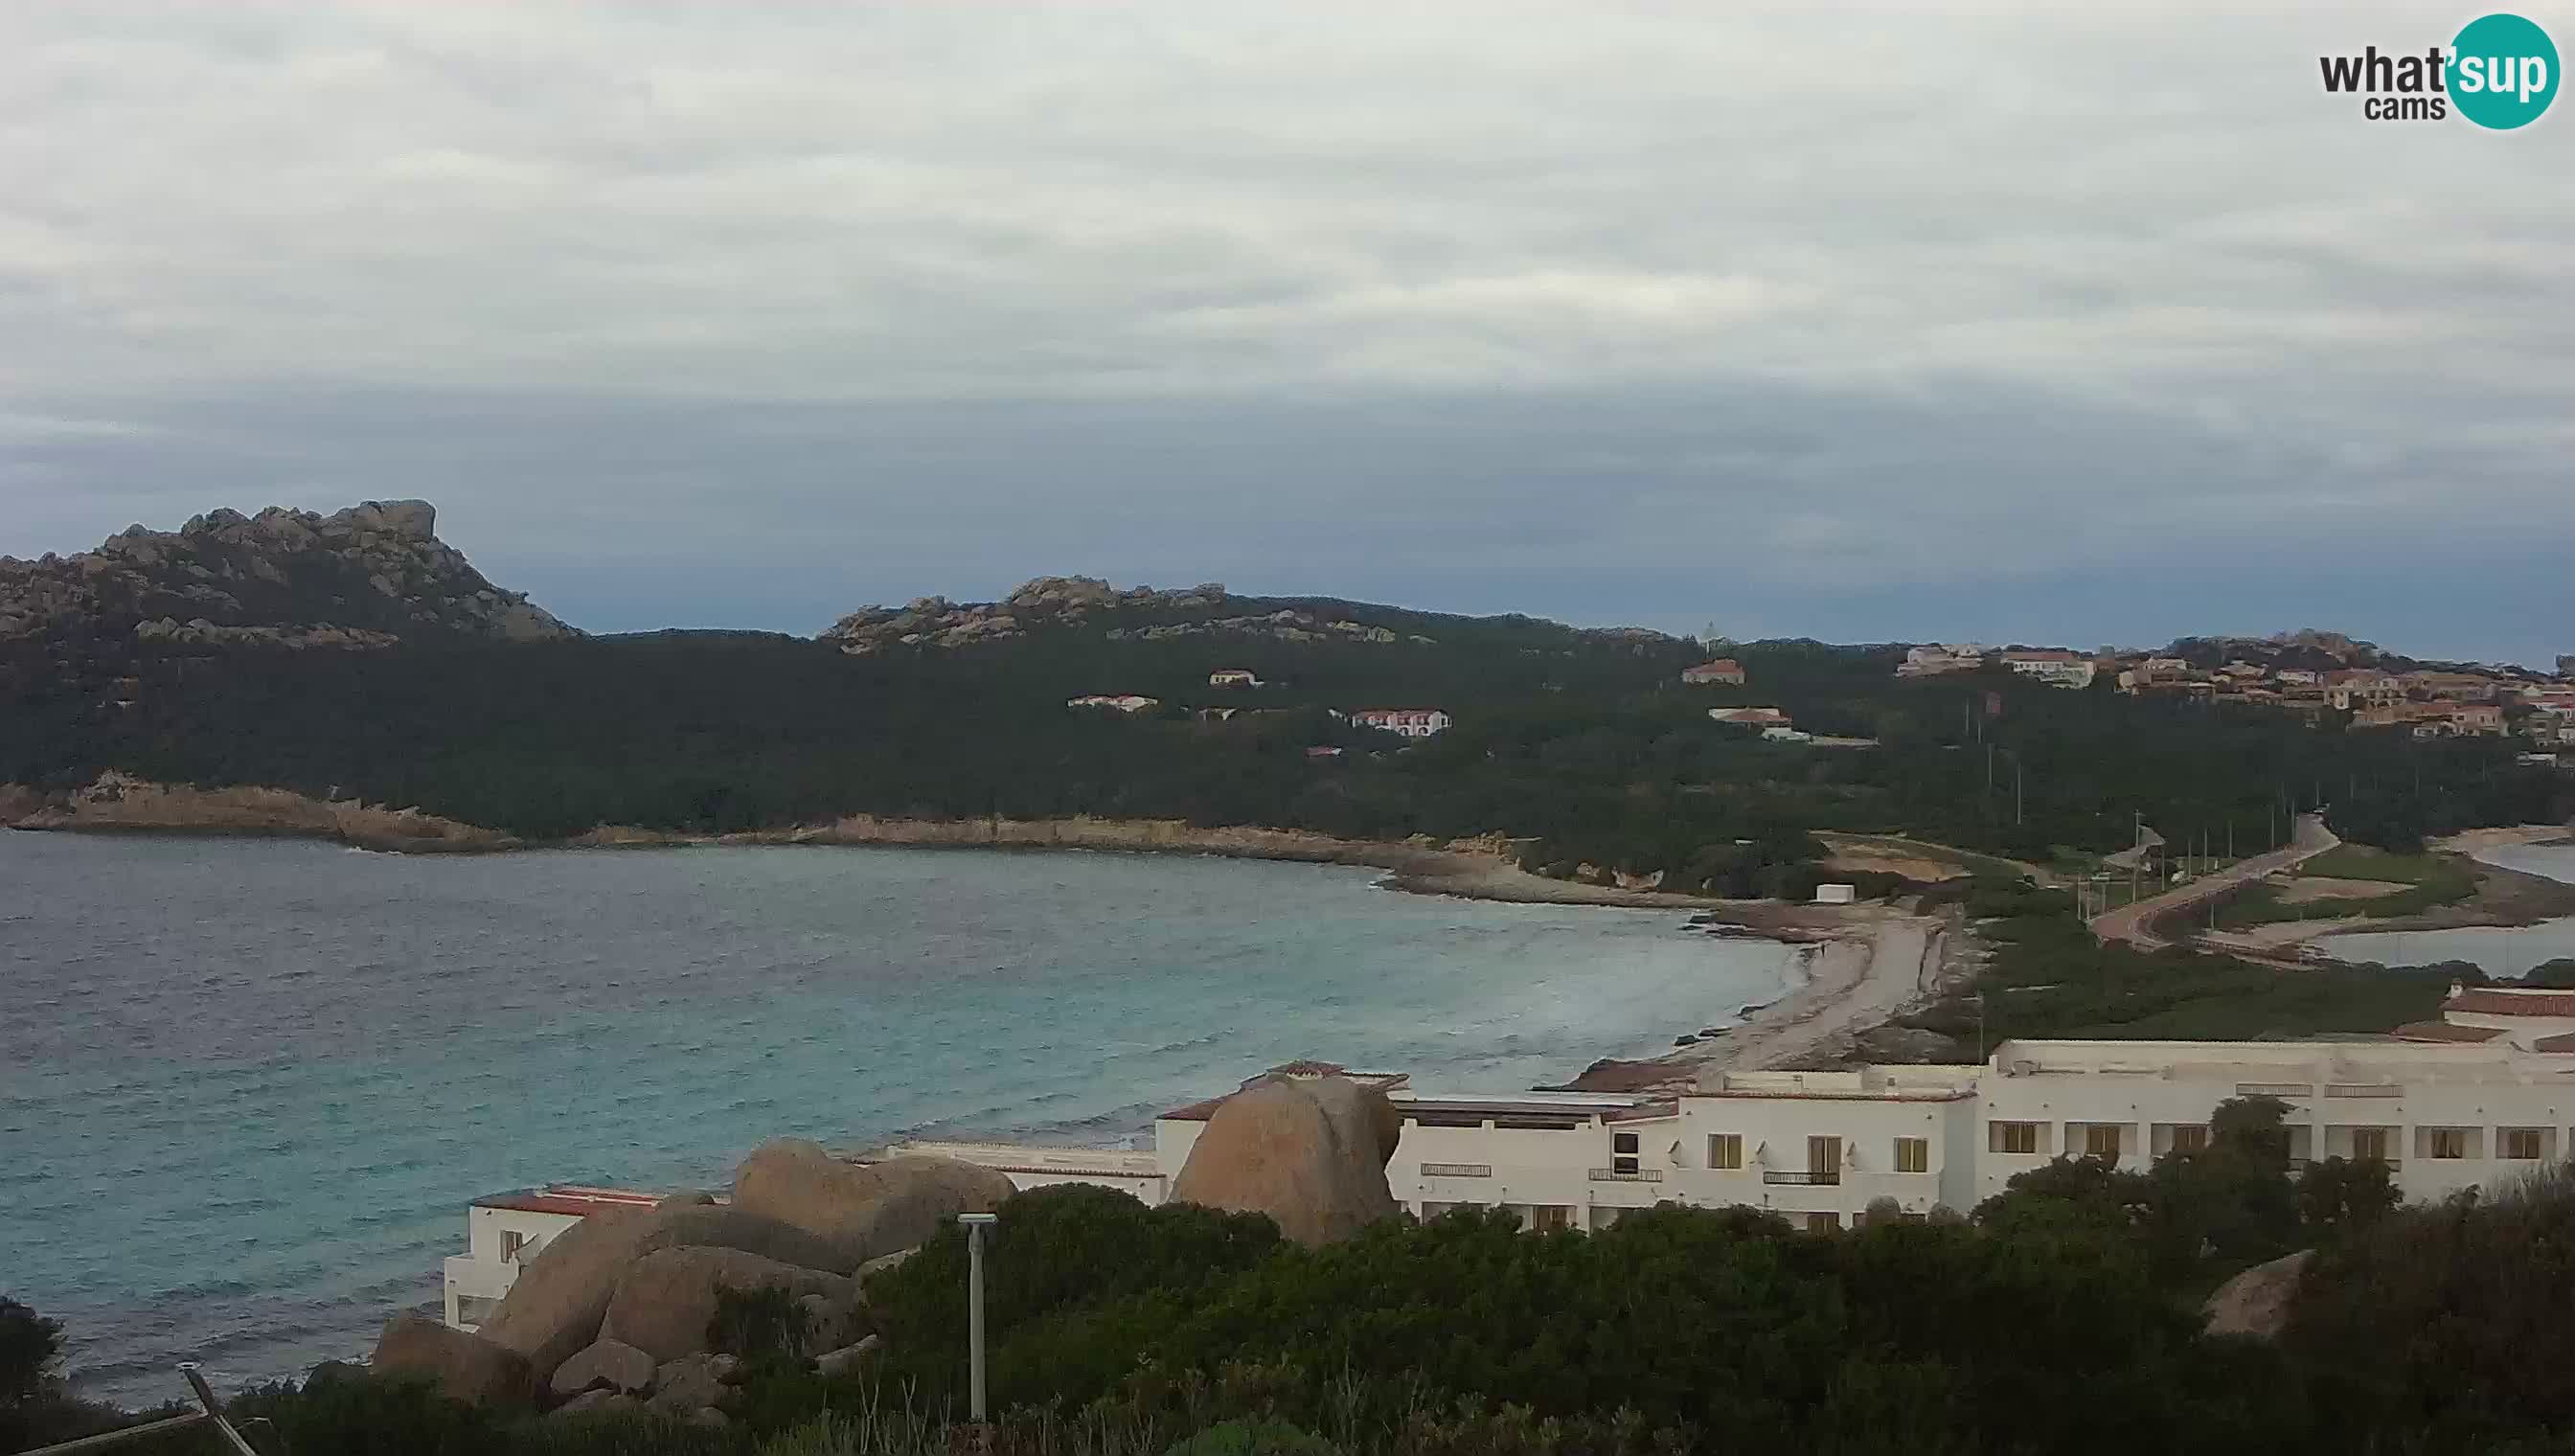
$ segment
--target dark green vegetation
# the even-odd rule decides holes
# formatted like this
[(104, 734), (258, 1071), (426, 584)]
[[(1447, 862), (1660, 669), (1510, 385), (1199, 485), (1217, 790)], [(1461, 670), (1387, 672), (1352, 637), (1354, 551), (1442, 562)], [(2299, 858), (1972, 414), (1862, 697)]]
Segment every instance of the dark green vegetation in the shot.
[[(1746, 688), (1682, 688), (1676, 675), (1709, 651), (1688, 640), (1575, 631), (1522, 618), (1462, 619), (1341, 603), (1230, 598), (1200, 616), (1297, 609), (1386, 629), (1391, 643), (1208, 633), (1151, 640), (1133, 634), (1162, 621), (1121, 613), (978, 646), (844, 655), (829, 644), (743, 634), (686, 634), (519, 644), (438, 640), (377, 652), (227, 651), (145, 643), (108, 661), (0, 654), (0, 780), (67, 788), (111, 767), (170, 782), (267, 784), (409, 806), (537, 838), (564, 837), (605, 822), (697, 833), (773, 828), (855, 812), (930, 818), (1100, 816), (1301, 828), (1361, 839), (1501, 833), (1528, 841), (1531, 868), (1665, 871), (1667, 886), (1728, 894), (1801, 893), (1814, 877), (1812, 829), (1897, 832), (2027, 858), (2126, 845), (2139, 815), (2177, 841), (2203, 833), (2248, 853), (2287, 835), (2291, 812), (2333, 799), (2336, 820), (2400, 796), (2409, 815), (2392, 833), (2560, 815), (2575, 807), (2560, 776), (2516, 766), (2508, 744), (2310, 728), (2278, 713), (2053, 690), (1999, 673), (1897, 681), (1894, 650), (1784, 642), (1722, 648), (1751, 674)], [(1865, 750), (1771, 742), (1705, 716), (1715, 706), (1780, 706), (1806, 730), (1880, 740)], [(1417, 744), (1335, 721), (1326, 708), (1442, 707), (1456, 719), (1449, 733)], [(1161, 698), (1164, 709), (1132, 717), (1065, 707), (1073, 696), (1119, 691)], [(1238, 666), (1275, 686), (1211, 690), (1208, 673)], [(1257, 710), (1218, 724), (1192, 714), (1206, 706)]]
[[(1599, 1233), (1524, 1234), (1503, 1214), (1463, 1210), (1423, 1224), (1392, 1222), (1320, 1251), (1284, 1243), (1264, 1219), (1182, 1207), (1149, 1209), (1106, 1189), (1058, 1186), (1011, 1199), (988, 1250), (997, 1451), (1043, 1456), (1340, 1456), (1505, 1453), (1546, 1456), (1773, 1449), (1835, 1453), (2559, 1451), (2575, 1432), (2575, 1391), (2561, 1378), (2575, 1338), (2563, 1312), (2575, 1294), (2575, 1184), (2553, 1177), (2501, 1200), (2398, 1209), (2383, 1164), (2332, 1159), (2290, 1172), (2279, 1103), (2252, 1097), (2213, 1109), (2210, 1146), (2133, 1171), (2067, 1158), (2026, 1173), (1964, 1218), (1873, 1219), (1851, 1232), (1809, 1234), (1760, 1211), (1657, 1207)], [(707, 1432), (627, 1416), (509, 1422), (351, 1374), (243, 1396), (233, 1415), (265, 1418), (274, 1450), (402, 1455), (852, 1456), (961, 1450), (963, 1239), (954, 1227), (870, 1286), (890, 1352), (877, 1364), (828, 1380), (784, 1353), (758, 1357), (731, 1427)], [(2296, 1248), (2320, 1249), (2277, 1344), (2202, 1335), (2198, 1302), (2229, 1273)]]

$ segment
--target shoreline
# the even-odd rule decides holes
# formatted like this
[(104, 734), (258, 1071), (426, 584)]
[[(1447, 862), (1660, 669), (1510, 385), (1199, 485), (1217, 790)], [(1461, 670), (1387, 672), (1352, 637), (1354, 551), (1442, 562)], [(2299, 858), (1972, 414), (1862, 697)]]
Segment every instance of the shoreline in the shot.
[(1364, 841), (1300, 830), (1195, 826), (1179, 820), (1021, 819), (924, 820), (859, 814), (782, 829), (699, 835), (606, 824), (561, 840), (533, 840), (435, 815), (261, 787), (195, 788), (111, 773), (70, 794), (40, 795), (19, 785), (0, 785), (0, 826), (42, 832), (306, 838), (403, 853), (504, 853), (532, 849), (652, 849), (737, 846), (938, 847), (1179, 853), (1375, 868), (1387, 890), (1483, 901), (1691, 911), (1700, 934), (1745, 934), (1800, 948), (1805, 977), (1715, 1035), (1649, 1059), (1604, 1058), (1566, 1084), (1642, 1075), (1658, 1082), (1691, 1082), (1726, 1065), (1810, 1054), (1820, 1043), (1883, 1021), (1921, 993), (1925, 966), (1936, 964), (1941, 921), (1899, 914), (1884, 904), (1823, 905), (1694, 896), (1637, 885), (1606, 885), (1538, 876), (1506, 858), (1511, 841), (1498, 834), (1460, 841)]
[(1578, 1091), (1704, 1090), (1717, 1085), (1728, 1070), (1752, 1070), (1800, 1061), (1837, 1060), (1848, 1039), (1883, 1024), (1935, 990), (1952, 926), (1946, 919), (1870, 905), (1871, 914), (1852, 923), (1847, 933), (1810, 942), (1802, 952), (1803, 981), (1755, 1008), (1738, 1024), (1651, 1058), (1603, 1058), (1555, 1089)]

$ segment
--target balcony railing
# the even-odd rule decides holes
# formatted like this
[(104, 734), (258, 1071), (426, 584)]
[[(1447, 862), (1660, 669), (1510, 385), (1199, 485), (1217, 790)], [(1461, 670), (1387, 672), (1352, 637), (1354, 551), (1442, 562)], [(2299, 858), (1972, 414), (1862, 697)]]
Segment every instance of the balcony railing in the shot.
[(1588, 1172), (1589, 1181), (1646, 1182), (1659, 1182), (1663, 1180), (1663, 1171), (1659, 1169), (1634, 1169), (1622, 1170), (1610, 1168), (1590, 1168)]
[(1841, 1181), (1841, 1173), (1838, 1169), (1818, 1171), (1811, 1170), (1797, 1171), (1765, 1170), (1762, 1177), (1764, 1183), (1774, 1185), (1838, 1185)]
[(1487, 1164), (1443, 1163), (1425, 1162), (1418, 1165), (1420, 1175), (1426, 1177), (1454, 1177), (1487, 1178), (1492, 1176), (1492, 1166)]

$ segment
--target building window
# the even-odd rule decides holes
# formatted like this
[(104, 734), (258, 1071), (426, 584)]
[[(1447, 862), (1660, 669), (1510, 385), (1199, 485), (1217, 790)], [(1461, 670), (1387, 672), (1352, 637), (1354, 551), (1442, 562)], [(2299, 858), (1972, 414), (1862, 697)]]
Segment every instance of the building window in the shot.
[(1837, 1231), (1840, 1227), (1840, 1217), (1836, 1212), (1811, 1212), (1804, 1215), (1805, 1230), (1810, 1233), (1828, 1233)]
[(2115, 1160), (2121, 1155), (2122, 1127), (2117, 1124), (2087, 1124), (2085, 1128), (2085, 1155), (2089, 1157), (2102, 1157)]
[(2383, 1127), (2354, 1128), (2352, 1136), (2353, 1159), (2385, 1161), (2387, 1153), (2387, 1131)]
[(2038, 1150), (2038, 1124), (2030, 1122), (1996, 1121), (1989, 1124), (1990, 1150), (2001, 1153), (2035, 1154)]
[(2462, 1159), (2466, 1157), (2466, 1131), (2460, 1128), (2424, 1128), (2425, 1155), (2434, 1159)]
[(1536, 1205), (1530, 1211), (1529, 1227), (1532, 1231), (1544, 1233), (1564, 1230), (1571, 1227), (1571, 1209), (1566, 1205)]
[(2205, 1152), (2208, 1142), (2208, 1128), (2202, 1124), (2182, 1124), (2172, 1127), (2171, 1152), (2193, 1154)]
[(2535, 1128), (2504, 1128), (2500, 1133), (2501, 1155), (2505, 1159), (2526, 1160), (2538, 1160), (2542, 1155), (2540, 1130)]
[(1633, 1174), (1639, 1170), (1638, 1153), (1638, 1134), (1631, 1132), (1613, 1132), (1613, 1155), (1611, 1160), (1612, 1172), (1618, 1174)]
[(1711, 1134), (1708, 1138), (1707, 1164), (1711, 1169), (1738, 1170), (1743, 1167), (1743, 1150), (1741, 1134)]
[(505, 1262), (515, 1261), (520, 1258), (522, 1252), (532, 1241), (530, 1235), (517, 1230), (504, 1230), (501, 1235), (501, 1259)]
[(1919, 1173), (1927, 1171), (1927, 1139), (1918, 1137), (1896, 1137), (1893, 1143), (1893, 1170), (1900, 1173)]

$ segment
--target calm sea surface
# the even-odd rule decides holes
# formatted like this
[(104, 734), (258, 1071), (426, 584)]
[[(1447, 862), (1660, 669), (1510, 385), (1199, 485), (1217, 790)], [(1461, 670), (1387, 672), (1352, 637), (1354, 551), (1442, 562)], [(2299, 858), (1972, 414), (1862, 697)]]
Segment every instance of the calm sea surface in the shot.
[[(2475, 927), (2441, 930), (2332, 935), (2320, 942), (2340, 959), (2417, 966), (2451, 960), (2470, 961), (2497, 975), (2518, 976), (2550, 958), (2575, 957), (2575, 916), (2518, 928)], [(2500, 848), (2478, 856), (2487, 862), (2575, 883), (2575, 845), (2535, 845)]]
[(438, 1260), (461, 1249), (469, 1198), (548, 1180), (720, 1185), (740, 1155), (773, 1134), (859, 1145), (897, 1135), (993, 1134), (1097, 1144), (1127, 1141), (1157, 1112), (1296, 1055), (1410, 1070), (1425, 1087), (1502, 1090), (1570, 1076), (1595, 1056), (1644, 1052), (1774, 994), (1795, 970), (1787, 947), (1682, 934), (1678, 912), (1471, 903), (1377, 890), (1372, 871), (1218, 859), (1070, 853), (768, 847), (406, 858), (290, 841), (141, 839), (0, 832), (0, 1290), (68, 1323), (77, 1387), (139, 1404), (176, 1395), (173, 1361), (200, 1358), (223, 1387), (363, 1352), (387, 1312), (435, 1304)]

